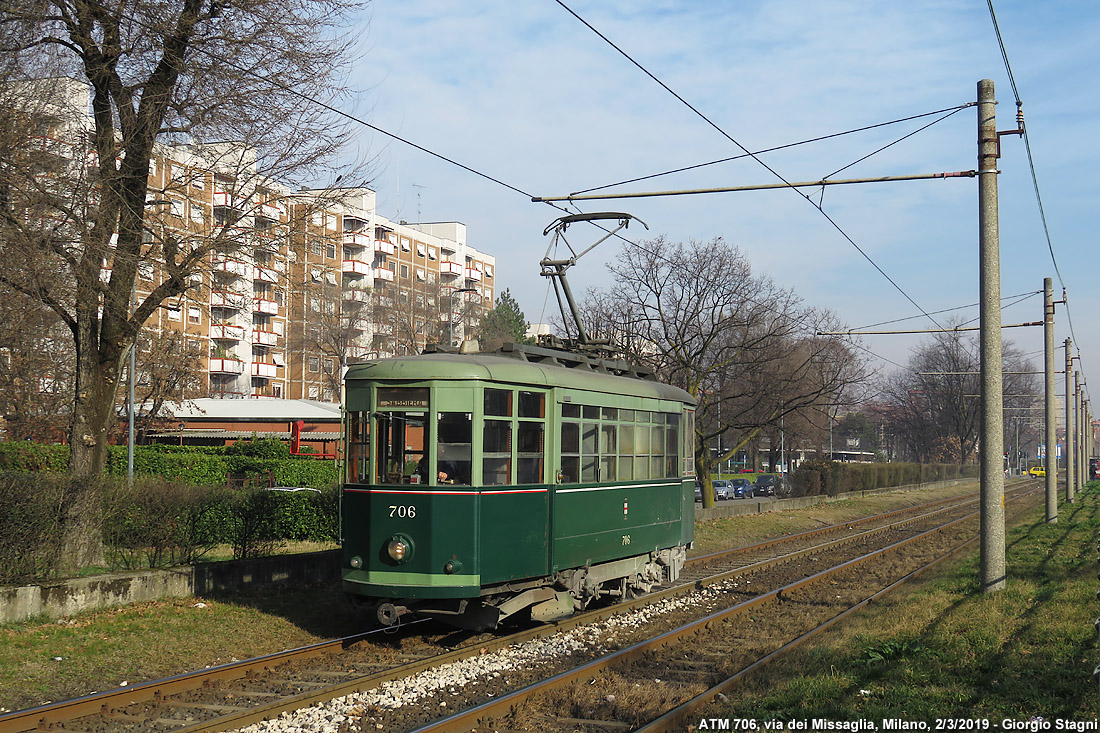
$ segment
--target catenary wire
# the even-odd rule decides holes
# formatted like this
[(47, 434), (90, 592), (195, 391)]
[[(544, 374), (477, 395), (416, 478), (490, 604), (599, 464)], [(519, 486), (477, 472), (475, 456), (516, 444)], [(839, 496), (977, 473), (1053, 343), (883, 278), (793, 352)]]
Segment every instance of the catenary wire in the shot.
[[(1066, 290), (1066, 285), (1060, 270), (1054, 250), (1051, 236), (1041, 196), (1037, 173), (1026, 126), (1023, 122), (1021, 114), (1020, 120), (1023, 138), (1037, 205), (1048, 249), (1056, 275), (1062, 288)], [(996, 16), (992, 0), (987, 0), (987, 6), (1005, 68), (1018, 110), (1022, 110), (1022, 101), (1017, 88), (1005, 45)], [(1077, 342), (1077, 338), (1074, 330), (1071, 310), (1067, 298), (1065, 304), (1067, 320), (1071, 337)]]
[(947, 112), (956, 111), (974, 106), (976, 103), (970, 102), (965, 104), (910, 116), (889, 121), (865, 126), (841, 132), (824, 135), (792, 143), (772, 147), (738, 155), (682, 167), (572, 192), (568, 195), (576, 196), (618, 186), (656, 178), (747, 158), (753, 155), (759, 155), (844, 136)]
[[(555, 0), (556, 3), (617, 51), (632, 64), (668, 92), (720, 134), (788, 186), (790, 182), (783, 176), (759, 157), (751, 152), (703, 113), (628, 54), (611, 40), (565, 4), (562, 0)], [(818, 210), (833, 227), (901, 294), (913, 305), (924, 314), (939, 328), (944, 327), (931, 316), (894, 280), (871, 258), (838, 223), (806, 194), (792, 187), (795, 192)]]
[[(859, 330), (897, 323), (924, 317), (923, 315), (913, 315), (876, 323), (869, 324), (855, 328), (854, 330)], [(932, 312), (932, 315), (937, 315), (977, 307), (980, 303), (975, 303), (967, 305), (944, 309)], [(1041, 293), (1043, 291), (1034, 291), (1008, 296), (1002, 296), (1001, 300), (1003, 301), (1015, 298), (1025, 299), (1028, 297)]]

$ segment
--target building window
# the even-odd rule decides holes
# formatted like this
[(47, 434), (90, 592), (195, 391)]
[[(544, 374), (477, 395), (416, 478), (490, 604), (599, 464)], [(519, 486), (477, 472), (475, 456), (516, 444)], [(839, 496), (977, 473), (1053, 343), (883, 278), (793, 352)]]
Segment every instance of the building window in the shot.
[(400, 267), (400, 276), (403, 278), (408, 278), (409, 270), (407, 265), (402, 264)]
[(193, 323), (197, 324), (201, 323), (201, 309), (197, 307), (188, 307), (188, 319), (189, 323)]
[(331, 375), (333, 372), (334, 364), (333, 359), (329, 358), (324, 359), (324, 372)]
[(308, 366), (309, 372), (314, 373), (319, 372), (320, 368), (320, 364), (319, 357), (315, 356), (310, 356), (308, 359)]
[(336, 245), (333, 243), (326, 243), (326, 254), (327, 258), (332, 259), (336, 259)]
[(308, 399), (318, 399), (319, 393), (319, 387), (316, 385), (310, 385), (308, 388)]

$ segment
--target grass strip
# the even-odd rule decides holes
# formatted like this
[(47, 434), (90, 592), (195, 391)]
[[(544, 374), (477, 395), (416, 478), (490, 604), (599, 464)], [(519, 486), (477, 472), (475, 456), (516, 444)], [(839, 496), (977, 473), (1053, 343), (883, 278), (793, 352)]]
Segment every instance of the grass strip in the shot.
[[(845, 724), (872, 723), (875, 730), (891, 730), (891, 721), (928, 724), (928, 729), (1096, 730), (1098, 693), (1092, 674), (1097, 661), (1097, 531), (1100, 526), (1100, 491), (1094, 482), (1070, 505), (1062, 505), (1058, 524), (1045, 524), (1042, 507), (1029, 512), (1009, 531), (1006, 556), (1008, 576), (1005, 590), (982, 595), (979, 585), (979, 560), (977, 550), (931, 577), (915, 581), (908, 592), (898, 592), (755, 675), (695, 726), (698, 730), (713, 729), (708, 719), (744, 719), (781, 722), (782, 730), (792, 730), (792, 722), (824, 720)], [(951, 720), (971, 721), (959, 726)]]

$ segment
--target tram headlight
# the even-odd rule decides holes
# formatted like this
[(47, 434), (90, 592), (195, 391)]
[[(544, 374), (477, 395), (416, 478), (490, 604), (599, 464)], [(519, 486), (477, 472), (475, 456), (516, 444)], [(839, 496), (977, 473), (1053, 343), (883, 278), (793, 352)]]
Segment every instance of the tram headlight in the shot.
[(355, 556), (350, 559), (349, 564), (351, 568), (356, 569), (360, 569), (363, 564), (362, 558), (359, 556)]
[(404, 563), (411, 559), (413, 552), (413, 545), (411, 539), (405, 535), (394, 535), (387, 543), (386, 548), (387, 555), (395, 562), (400, 563)]

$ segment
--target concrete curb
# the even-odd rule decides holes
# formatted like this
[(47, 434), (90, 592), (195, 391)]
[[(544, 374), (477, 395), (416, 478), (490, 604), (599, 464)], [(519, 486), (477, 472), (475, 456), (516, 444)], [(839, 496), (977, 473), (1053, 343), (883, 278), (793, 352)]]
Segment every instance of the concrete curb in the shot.
[(275, 556), (255, 559), (206, 563), (168, 569), (109, 574), (65, 580), (39, 586), (0, 587), (0, 623), (11, 623), (39, 616), (50, 618), (64, 618), (80, 612), (160, 599), (212, 596), (246, 588), (285, 583), (307, 584), (336, 582), (339, 577), (339, 549), (311, 553)]

